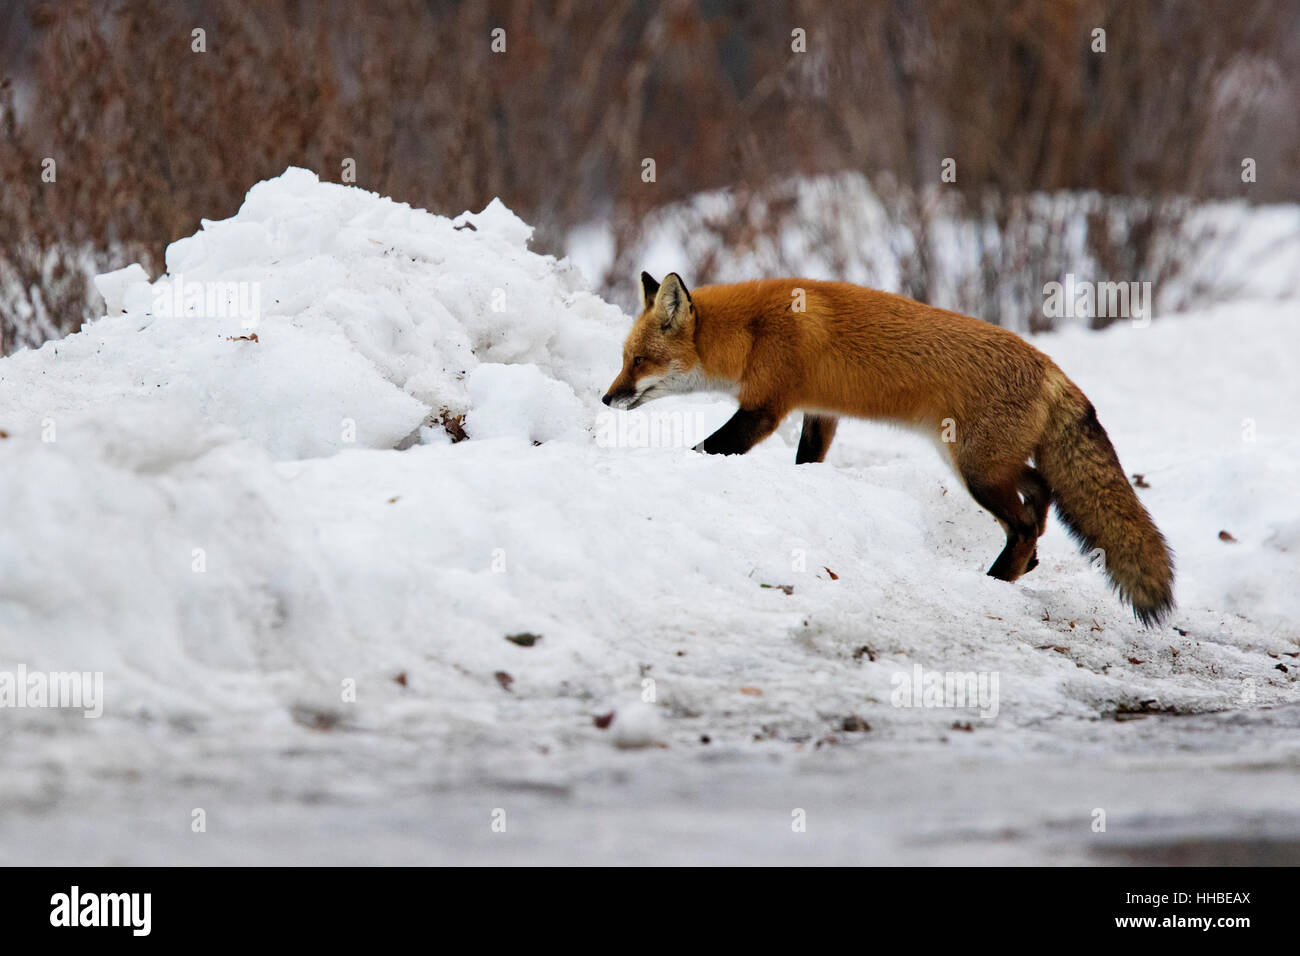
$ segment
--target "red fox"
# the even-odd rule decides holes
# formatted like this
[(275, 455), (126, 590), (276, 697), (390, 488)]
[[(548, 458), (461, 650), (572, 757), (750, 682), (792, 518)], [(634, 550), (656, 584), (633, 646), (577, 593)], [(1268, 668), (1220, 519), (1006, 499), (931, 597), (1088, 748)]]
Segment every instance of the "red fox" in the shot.
[(844, 283), (794, 279), (772, 279), (688, 289), (675, 272), (659, 282), (641, 273), (641, 311), (624, 343), (622, 370), (602, 399), (606, 405), (627, 410), (669, 394), (719, 390), (738, 396), (739, 410), (695, 449), (712, 454), (743, 454), (771, 434), (790, 411), (804, 411), (796, 464), (824, 461), (840, 416), (885, 420), (922, 430), (939, 440), (975, 501), (994, 515), (1006, 532), (1006, 545), (987, 573), (1010, 582), (1037, 566), (1036, 540), (1045, 530), (1049, 503), (1084, 550), (1101, 549), (1110, 582), (1146, 627), (1160, 623), (1173, 608), (1171, 551), (1130, 484), (1088, 398), (1048, 357), (1008, 329), (896, 295)]

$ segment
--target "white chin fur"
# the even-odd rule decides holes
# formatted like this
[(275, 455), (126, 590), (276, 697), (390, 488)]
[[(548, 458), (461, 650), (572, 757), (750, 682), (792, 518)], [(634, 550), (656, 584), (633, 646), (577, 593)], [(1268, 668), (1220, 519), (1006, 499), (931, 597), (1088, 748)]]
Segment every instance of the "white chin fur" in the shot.
[(661, 384), (660, 393), (669, 392), (678, 394), (697, 393), (719, 393), (735, 395), (739, 390), (738, 384), (727, 381), (711, 379), (706, 376), (701, 368), (697, 366), (687, 371), (680, 370), (677, 366), (672, 366), (669, 374)]
[(657, 376), (645, 379), (637, 393), (629, 399), (623, 399), (620, 407), (626, 410), (631, 410), (664, 392), (660, 386), (664, 383), (664, 376)]
[(613, 399), (610, 404), (612, 408), (620, 410), (630, 410), (635, 408), (646, 400), (646, 395), (649, 389), (645, 389), (630, 397), (621, 397)]
[(632, 398), (616, 400), (612, 406), (625, 410), (634, 409), (650, 401), (672, 394), (685, 394), (703, 392), (720, 392), (734, 395), (739, 389), (734, 383), (708, 379), (699, 367), (684, 372), (674, 364), (666, 375), (647, 380), (644, 386)]

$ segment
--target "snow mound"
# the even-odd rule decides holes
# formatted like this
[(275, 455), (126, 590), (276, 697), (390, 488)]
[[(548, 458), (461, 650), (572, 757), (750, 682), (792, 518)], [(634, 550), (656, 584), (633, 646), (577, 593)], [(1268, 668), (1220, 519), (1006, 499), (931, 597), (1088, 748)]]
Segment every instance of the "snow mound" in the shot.
[(467, 382), (473, 406), (465, 425), (470, 438), (517, 437), (541, 441), (556, 439), (582, 441), (586, 434), (578, 425), (585, 417), (584, 404), (567, 383), (547, 376), (535, 365), (504, 365), (492, 363), (481, 365), (469, 375)]
[[(168, 246), (166, 275), (151, 283), (138, 263), (96, 279), (109, 313), (72, 337), (11, 357), (0, 372), (0, 408), (11, 410), (14, 429), (37, 431), (45, 421), (58, 426), (103, 403), (129, 400), (150, 415), (150, 409), (185, 409), (204, 424), (227, 426), (280, 460), (330, 455), (348, 447), (389, 448), (415, 436), (420, 426), (466, 415), (473, 405), (468, 381), (479, 369), (477, 399), (491, 406), (478, 419), (488, 434), (524, 434), (538, 441), (588, 430), (626, 319), (621, 312), (586, 291), (576, 270), (526, 249), (532, 230), (496, 199), (483, 212), (447, 219), (357, 188), (321, 182), (309, 171), (294, 168), (251, 189), (237, 215), (225, 221), (203, 221), (201, 230)], [(490, 366), (524, 364), (535, 366), (532, 380)], [(544, 392), (549, 397), (541, 419), (526, 406)], [(497, 384), (510, 392), (503, 402), (493, 401)]]

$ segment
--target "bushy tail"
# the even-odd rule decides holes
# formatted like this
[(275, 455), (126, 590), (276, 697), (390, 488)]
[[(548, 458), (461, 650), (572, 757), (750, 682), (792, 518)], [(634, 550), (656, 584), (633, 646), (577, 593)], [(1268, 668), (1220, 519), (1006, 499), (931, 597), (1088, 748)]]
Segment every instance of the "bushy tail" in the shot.
[(1173, 608), (1173, 565), (1171, 551), (1127, 479), (1108, 436), (1098, 420), (1093, 406), (1071, 382), (1059, 391), (1035, 457), (1038, 469), (1052, 490), (1060, 518), (1087, 555), (1100, 548), (1107, 575), (1122, 600), (1132, 605), (1136, 617), (1147, 627), (1161, 622)]

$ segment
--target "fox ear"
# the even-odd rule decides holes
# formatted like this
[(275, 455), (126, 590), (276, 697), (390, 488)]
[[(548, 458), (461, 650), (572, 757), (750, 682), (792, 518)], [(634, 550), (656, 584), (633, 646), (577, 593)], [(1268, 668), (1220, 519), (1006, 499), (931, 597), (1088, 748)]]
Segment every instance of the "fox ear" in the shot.
[(655, 301), (656, 296), (661, 284), (646, 272), (642, 271), (640, 279), (640, 302), (643, 311), (650, 307)]
[(693, 302), (685, 285), (676, 273), (669, 273), (659, 287), (653, 304), (660, 320), (662, 331), (678, 331), (683, 327), (690, 317), (693, 310)]

